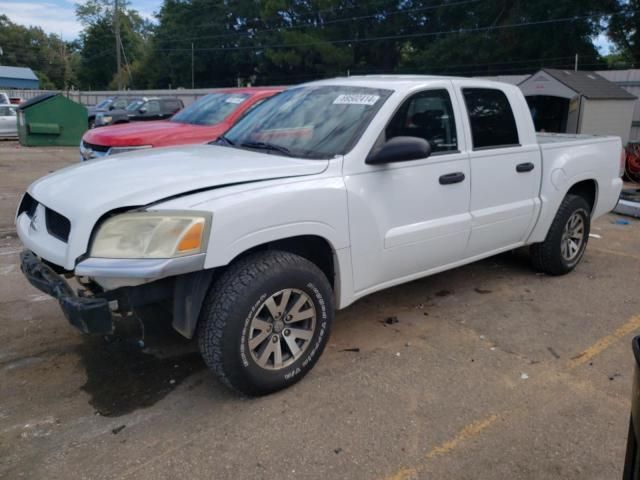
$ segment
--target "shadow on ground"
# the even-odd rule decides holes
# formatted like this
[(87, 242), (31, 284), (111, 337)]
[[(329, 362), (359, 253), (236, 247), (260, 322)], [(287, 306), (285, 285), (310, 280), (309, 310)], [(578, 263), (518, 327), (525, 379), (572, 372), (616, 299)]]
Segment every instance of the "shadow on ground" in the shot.
[(121, 323), (114, 336), (106, 337), (88, 337), (76, 348), (86, 372), (87, 380), (81, 388), (90, 396), (89, 402), (101, 416), (117, 417), (154, 404), (166, 396), (191, 375), (205, 368), (194, 341), (188, 341), (175, 332), (169, 324), (145, 322), (144, 329), (140, 328), (138, 320), (131, 318)]

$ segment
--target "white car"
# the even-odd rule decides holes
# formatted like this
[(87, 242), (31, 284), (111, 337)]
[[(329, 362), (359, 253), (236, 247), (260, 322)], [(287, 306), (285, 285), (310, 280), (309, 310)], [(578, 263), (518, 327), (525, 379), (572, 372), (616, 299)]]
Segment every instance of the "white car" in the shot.
[(0, 105), (0, 138), (11, 137), (15, 137), (18, 135), (17, 120), (16, 106), (12, 105)]
[[(223, 383), (249, 396), (269, 393), (296, 383), (312, 368), (326, 345), (336, 308), (341, 310), (367, 294), (529, 244), (534, 267), (553, 276), (568, 273), (578, 264), (586, 249), (591, 221), (615, 208), (622, 185), (622, 151), (620, 138), (536, 134), (525, 98), (517, 87), (483, 80), (436, 77), (372, 76), (325, 80), (291, 88), (261, 104), (212, 145), (185, 146), (133, 152), (65, 168), (36, 181), (27, 189), (17, 213), (17, 232), (27, 250), (21, 255), (22, 270), (34, 286), (57, 298), (68, 320), (85, 333), (110, 334), (118, 317), (152, 304), (165, 306), (175, 329), (187, 338), (197, 336), (205, 362)], [(80, 297), (70, 288), (62, 276), (76, 276), (85, 289)]]

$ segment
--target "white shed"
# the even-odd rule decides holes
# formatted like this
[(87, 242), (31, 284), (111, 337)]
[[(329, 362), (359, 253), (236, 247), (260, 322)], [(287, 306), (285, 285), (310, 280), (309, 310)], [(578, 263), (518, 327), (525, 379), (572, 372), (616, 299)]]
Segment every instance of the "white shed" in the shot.
[(594, 72), (547, 69), (543, 69), (522, 82), (519, 86), (526, 98), (534, 120), (536, 130), (541, 131), (565, 133), (579, 133), (601, 135), (615, 135), (621, 137), (623, 144), (628, 143), (633, 117), (636, 97), (625, 90)]

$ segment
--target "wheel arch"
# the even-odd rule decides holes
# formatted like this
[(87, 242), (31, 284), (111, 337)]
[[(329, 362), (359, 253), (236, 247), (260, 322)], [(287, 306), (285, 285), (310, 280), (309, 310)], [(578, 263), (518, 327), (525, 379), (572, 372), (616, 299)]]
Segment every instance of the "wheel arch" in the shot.
[(535, 227), (525, 243), (530, 244), (544, 241), (559, 208), (567, 195), (574, 194), (580, 196), (585, 199), (591, 208), (591, 215), (592, 217), (597, 207), (598, 195), (598, 182), (590, 175), (581, 177), (575, 178), (568, 182), (566, 187), (561, 190), (554, 190), (552, 197), (542, 193), (542, 210)]
[(589, 204), (591, 215), (595, 211), (598, 192), (598, 182), (594, 179), (586, 179), (575, 183), (570, 187), (563, 198), (570, 194), (576, 195), (582, 197)]
[(192, 338), (196, 330), (202, 302), (207, 292), (219, 276), (233, 263), (251, 254), (262, 251), (276, 250), (289, 252), (300, 256), (308, 260), (319, 268), (327, 278), (332, 288), (337, 305), (339, 305), (342, 281), (340, 264), (336, 250), (332, 243), (325, 237), (314, 234), (305, 234), (281, 238), (268, 241), (252, 246), (239, 253), (225, 265), (177, 277), (174, 293), (173, 326), (179, 333), (188, 338)]
[(231, 263), (245, 256), (259, 251), (276, 250), (284, 251), (298, 255), (308, 260), (313, 263), (324, 273), (333, 289), (335, 290), (336, 282), (336, 276), (339, 270), (335, 253), (335, 249), (329, 240), (319, 235), (311, 234), (306, 235), (298, 235), (265, 242), (247, 249), (234, 257)]

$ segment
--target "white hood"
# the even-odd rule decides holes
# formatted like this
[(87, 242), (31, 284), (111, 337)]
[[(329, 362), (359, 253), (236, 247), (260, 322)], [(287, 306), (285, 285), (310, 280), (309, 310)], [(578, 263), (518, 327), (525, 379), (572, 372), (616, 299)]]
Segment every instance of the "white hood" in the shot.
[(81, 215), (99, 213), (99, 216), (115, 208), (144, 205), (182, 193), (225, 185), (277, 178), (316, 174), (325, 170), (328, 164), (327, 160), (304, 160), (226, 147), (209, 145), (186, 146), (136, 151), (81, 163), (59, 170), (36, 181), (27, 190), (38, 201), (72, 219)]
[(328, 160), (306, 160), (214, 145), (194, 145), (136, 151), (81, 163), (59, 170), (36, 181), (27, 189), (31, 196), (40, 203), (68, 218), (71, 223), (71, 232), (64, 256), (66, 268), (71, 268), (76, 257), (86, 251), (91, 230), (96, 221), (107, 212), (121, 208), (141, 206), (181, 194), (220, 186), (280, 178), (309, 175), (322, 173), (328, 167)]

